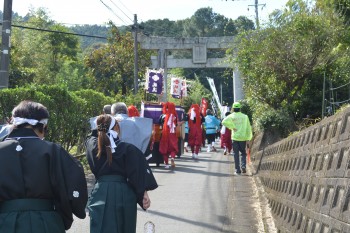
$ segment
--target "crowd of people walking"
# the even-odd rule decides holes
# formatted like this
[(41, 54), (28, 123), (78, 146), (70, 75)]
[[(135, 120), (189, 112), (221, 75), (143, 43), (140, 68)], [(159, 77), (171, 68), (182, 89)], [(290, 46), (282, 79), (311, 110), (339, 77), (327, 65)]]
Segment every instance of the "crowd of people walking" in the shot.
[[(137, 108), (132, 105), (128, 107), (125, 103), (121, 102), (103, 106), (101, 115), (91, 118), (91, 131), (85, 140), (86, 156), (90, 169), (97, 181), (88, 198), (86, 179), (82, 164), (58, 144), (44, 140), (50, 116), (48, 109), (42, 104), (31, 101), (22, 101), (13, 109), (11, 123), (6, 128), (6, 134), (0, 140), (0, 232), (17, 233), (28, 232), (61, 233), (70, 228), (73, 222), (73, 215), (79, 218), (85, 218), (87, 207), (90, 219), (90, 233), (113, 232), (113, 228), (120, 232), (131, 233), (136, 232), (137, 204), (146, 211), (152, 203), (147, 193), (159, 187), (147, 160), (149, 151), (153, 149), (155, 129), (152, 119), (141, 117)], [(179, 150), (179, 135), (177, 135), (177, 126), (185, 128), (184, 151), (191, 153), (192, 158), (198, 162), (205, 139), (207, 144), (207, 153), (218, 152), (215, 147), (217, 135), (221, 135), (221, 146), (224, 155), (233, 154), (236, 174), (246, 173), (247, 141), (251, 141), (252, 133), (249, 117), (242, 113), (240, 103), (234, 103), (232, 107), (233, 111), (225, 113), (225, 118), (221, 120), (214, 116), (213, 111), (209, 109), (203, 114), (198, 104), (192, 104), (183, 117), (179, 118), (174, 102), (162, 103), (162, 113), (158, 119), (161, 133), (159, 144), (159, 151), (162, 156), (165, 169), (176, 169), (175, 160)], [(35, 225), (35, 228), (27, 228)]]

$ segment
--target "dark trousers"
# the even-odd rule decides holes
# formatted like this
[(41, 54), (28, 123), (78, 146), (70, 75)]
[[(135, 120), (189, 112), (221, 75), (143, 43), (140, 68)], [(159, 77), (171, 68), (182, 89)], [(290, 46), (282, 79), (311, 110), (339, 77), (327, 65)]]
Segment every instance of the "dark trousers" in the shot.
[[(246, 168), (246, 155), (247, 157), (246, 150), (246, 141), (234, 141), (233, 139), (232, 143), (233, 143), (232, 147), (233, 146), (234, 159), (236, 172), (240, 172), (241, 170), (241, 168)], [(240, 161), (239, 153), (241, 153), (241, 159)]]

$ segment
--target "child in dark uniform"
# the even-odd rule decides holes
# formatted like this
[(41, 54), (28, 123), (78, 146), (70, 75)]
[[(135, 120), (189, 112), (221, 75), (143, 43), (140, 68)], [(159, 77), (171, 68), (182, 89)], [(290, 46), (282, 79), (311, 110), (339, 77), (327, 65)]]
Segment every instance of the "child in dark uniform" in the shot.
[(119, 126), (116, 120), (111, 116), (106, 114), (98, 116), (96, 120), (97, 130), (93, 130), (85, 141), (87, 157), (92, 173), (95, 175), (96, 183), (88, 203), (88, 207), (90, 214), (90, 233), (108, 233), (112, 232), (131, 233), (136, 233), (137, 203), (145, 210), (150, 207), (150, 201), (147, 191), (156, 189), (158, 186), (151, 170), (142, 151), (132, 144), (120, 141), (118, 136), (119, 130)]
[(30, 101), (22, 101), (19, 105), (14, 108), (12, 112), (12, 122), (13, 128), (0, 144), (0, 232), (9, 233), (63, 233), (71, 227), (73, 220), (73, 214), (80, 218), (85, 218), (86, 214), (85, 209), (87, 201), (87, 186), (85, 178), (84, 170), (80, 162), (73, 157), (60, 146), (57, 144), (44, 140), (45, 132), (48, 124), (49, 112), (42, 104)]

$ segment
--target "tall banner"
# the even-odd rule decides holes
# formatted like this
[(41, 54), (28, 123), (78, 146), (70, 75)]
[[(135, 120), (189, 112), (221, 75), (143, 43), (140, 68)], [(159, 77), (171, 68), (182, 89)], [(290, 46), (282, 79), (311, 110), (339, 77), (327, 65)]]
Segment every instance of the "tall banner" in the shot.
[(182, 80), (179, 78), (174, 77), (172, 78), (171, 79), (171, 88), (170, 93), (173, 97), (177, 98), (181, 98), (181, 94)]
[(182, 85), (181, 89), (182, 97), (187, 97), (188, 96), (187, 91), (187, 84), (186, 80), (182, 80)]
[(201, 106), (200, 110), (201, 108), (201, 113), (204, 115), (202, 116), (206, 116), (206, 111), (208, 108), (208, 101), (204, 98), (203, 97), (201, 101), (201, 105), (200, 108)]
[(225, 114), (222, 109), (222, 106), (219, 99), (216, 89), (214, 82), (215, 81), (211, 78), (207, 77), (207, 79), (209, 83), (211, 89), (214, 97), (217, 103), (217, 106), (221, 113), (221, 117), (222, 119), (225, 115), (223, 114)]
[(211, 100), (211, 104), (214, 116), (215, 115), (219, 114), (218, 113), (218, 110), (216, 105), (214, 95)]
[(175, 98), (179, 98), (179, 99), (183, 97), (187, 97), (187, 87), (186, 80), (184, 80), (180, 78), (176, 77), (172, 77), (171, 80), (171, 87), (170, 94)]
[(157, 94), (161, 94), (163, 89), (163, 75), (164, 69), (154, 70), (147, 69), (146, 76), (145, 88), (147, 92), (148, 93)]

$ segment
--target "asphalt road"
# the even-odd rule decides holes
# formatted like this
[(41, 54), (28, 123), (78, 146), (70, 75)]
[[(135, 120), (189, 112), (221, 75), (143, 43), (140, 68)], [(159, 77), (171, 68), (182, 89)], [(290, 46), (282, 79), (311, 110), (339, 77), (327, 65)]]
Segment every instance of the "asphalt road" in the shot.
[[(251, 175), (249, 169), (247, 175), (235, 176), (233, 174), (234, 168), (233, 157), (229, 155), (223, 155), (222, 151), (207, 153), (203, 147), (198, 161), (193, 160), (188, 152), (175, 160), (176, 166), (174, 169), (165, 169), (163, 165), (157, 167), (152, 164), (150, 164), (159, 186), (156, 190), (149, 192), (151, 200), (151, 206), (149, 210), (145, 212), (138, 206), (137, 233), (144, 233), (144, 224), (148, 221), (155, 223), (155, 233), (213, 233), (217, 232), (234, 233), (250, 233), (265, 232), (263, 226), (259, 199), (253, 177)], [(89, 232), (89, 218), (82, 220), (76, 219), (68, 233), (75, 233)], [(92, 180), (90, 180), (90, 187), (92, 187)]]

